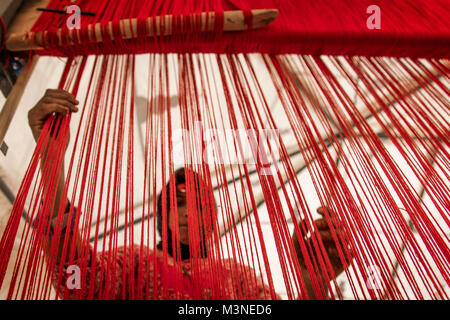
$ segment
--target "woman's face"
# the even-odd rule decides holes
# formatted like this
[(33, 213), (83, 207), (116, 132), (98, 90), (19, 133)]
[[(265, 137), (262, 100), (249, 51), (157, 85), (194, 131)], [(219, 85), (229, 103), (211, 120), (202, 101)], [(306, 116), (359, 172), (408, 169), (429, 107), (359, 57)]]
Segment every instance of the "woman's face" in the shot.
[[(186, 188), (184, 184), (178, 184), (176, 190), (176, 194), (178, 223), (178, 227), (180, 243), (187, 245), (189, 245), (189, 241), (188, 218), (188, 213), (186, 192)], [(168, 216), (168, 220), (169, 228), (173, 235), (173, 226), (171, 214), (169, 212)], [(202, 220), (200, 216), (198, 216), (199, 223), (200, 227), (202, 224)], [(199, 234), (199, 238), (203, 237)]]

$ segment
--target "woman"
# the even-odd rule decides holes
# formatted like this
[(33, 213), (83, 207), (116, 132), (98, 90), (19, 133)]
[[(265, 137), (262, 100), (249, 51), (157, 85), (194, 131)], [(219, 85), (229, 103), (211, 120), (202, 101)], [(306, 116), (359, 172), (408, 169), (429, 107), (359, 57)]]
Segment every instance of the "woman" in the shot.
[[(74, 224), (68, 221), (70, 206), (67, 202), (63, 226), (63, 231), (59, 239), (54, 276), (55, 282), (60, 284), (58, 291), (61, 297), (71, 298), (144, 299), (260, 299), (280, 298), (260, 279), (252, 268), (242, 265), (231, 259), (217, 261), (208, 256), (209, 241), (213, 230), (212, 226), (215, 220), (216, 210), (212, 189), (204, 184), (199, 175), (189, 170), (179, 169), (167, 185), (166, 197), (161, 193), (158, 198), (157, 229), (162, 240), (157, 246), (156, 250), (137, 245), (119, 248), (115, 251), (99, 253), (94, 251), (88, 243), (83, 243), (77, 231), (72, 229)], [(48, 89), (42, 99), (28, 112), (29, 125), (37, 142), (47, 117), (54, 113), (66, 114), (78, 111), (76, 99), (69, 93), (63, 90), (52, 90)], [(331, 231), (324, 218), (315, 221), (329, 258), (333, 265), (335, 275), (340, 274), (344, 269), (338, 255), (337, 249), (331, 235)], [(80, 267), (82, 271), (81, 288), (69, 288), (67, 284), (71, 274), (67, 272), (68, 254), (62, 258), (65, 234), (69, 233), (69, 243), (76, 242), (75, 260), (71, 263)], [(295, 231), (292, 237), (299, 261), (309, 299), (317, 298), (312, 287)], [(188, 180), (194, 185), (196, 194), (201, 194), (200, 190), (207, 190), (207, 197), (195, 205), (188, 206), (186, 185)], [(177, 220), (172, 222), (170, 194), (171, 185), (175, 186), (177, 215), (172, 216)], [(61, 199), (64, 185), (64, 174), (60, 174), (57, 191), (57, 199)], [(56, 218), (59, 201), (56, 201), (51, 217)], [(189, 232), (189, 227), (194, 224), (199, 232)], [(51, 255), (50, 245), (46, 246), (47, 257)], [(199, 234), (195, 239), (189, 239), (190, 234)], [(164, 223), (163, 218), (166, 209), (168, 220)], [(318, 212), (323, 215), (325, 208), (319, 208)], [(305, 236), (301, 241), (311, 241)], [(175, 240), (173, 234), (180, 235)], [(173, 232), (174, 226), (179, 231)], [(168, 228), (163, 232), (164, 225)], [(164, 255), (166, 249), (168, 254)]]

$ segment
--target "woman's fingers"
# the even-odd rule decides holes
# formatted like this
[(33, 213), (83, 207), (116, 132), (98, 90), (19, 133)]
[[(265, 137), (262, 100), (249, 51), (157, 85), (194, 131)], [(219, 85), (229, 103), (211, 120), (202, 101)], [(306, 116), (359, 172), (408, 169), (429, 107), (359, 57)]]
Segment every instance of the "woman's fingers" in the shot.
[(335, 213), (329, 208), (325, 206), (322, 206), (320, 207), (316, 210), (320, 215), (325, 216), (325, 213), (328, 213), (329, 216), (335, 216)]
[[(67, 114), (70, 112), (77, 112), (78, 108), (72, 99), (68, 99), (67, 97), (62, 98), (58, 98), (49, 96), (45, 96), (40, 103), (36, 111), (36, 115), (40, 120), (44, 120), (51, 114), (55, 112), (62, 114)], [(59, 95), (60, 97), (63, 95)]]
[[(327, 221), (323, 218), (317, 220), (315, 220), (314, 223), (318, 231), (321, 236), (323, 241), (326, 241), (333, 240), (332, 237), (330, 228)], [(299, 225), (299, 228), (301, 232), (304, 237), (308, 235), (309, 231), (310, 231), (306, 222), (306, 220), (302, 220)]]
[(77, 112), (78, 110), (77, 106), (73, 103), (70, 101), (66, 99), (53, 98), (49, 98), (48, 101), (45, 102), (48, 104), (56, 104), (69, 108), (69, 110), (73, 112)]
[(46, 116), (53, 113), (68, 114), (70, 111), (69, 107), (62, 105), (54, 103), (49, 103), (51, 104), (46, 104), (44, 107), (44, 112)]
[(324, 215), (324, 211), (325, 207), (323, 206), (319, 207), (316, 211), (318, 211), (316, 212), (322, 215)]
[(334, 240), (330, 231), (319, 231), (319, 234), (322, 240), (322, 241), (326, 242), (327, 241), (334, 241)]
[(37, 141), (46, 119), (52, 114), (56, 113), (65, 115), (71, 112), (77, 112), (78, 108), (77, 106), (79, 103), (72, 94), (64, 90), (56, 89), (47, 89), (43, 97), (38, 101), (34, 107), (29, 110), (28, 115), (28, 121), (34, 137)]
[[(328, 214), (328, 216), (331, 221), (334, 230), (337, 230), (336, 226), (339, 225), (339, 218), (335, 213), (335, 212), (331, 210), (327, 207), (322, 206), (317, 209), (317, 213), (318, 213), (323, 216), (325, 216), (325, 212), (329, 213)], [(318, 226), (319, 229), (329, 229), (329, 226), (327, 220), (328, 219), (322, 218), (315, 221), (323, 221), (325, 222), (320, 222), (320, 227)]]
[(315, 220), (316, 227), (320, 230), (325, 230), (329, 229), (329, 227), (327, 221), (323, 218)]
[(328, 254), (331, 259), (339, 258), (339, 254), (337, 249), (335, 245), (334, 247), (334, 242), (333, 245), (329, 244), (326, 246), (326, 250)]
[(75, 97), (67, 91), (59, 89), (48, 89), (45, 96), (57, 99), (66, 100), (71, 103), (75, 105), (79, 104), (79, 101), (75, 99)]

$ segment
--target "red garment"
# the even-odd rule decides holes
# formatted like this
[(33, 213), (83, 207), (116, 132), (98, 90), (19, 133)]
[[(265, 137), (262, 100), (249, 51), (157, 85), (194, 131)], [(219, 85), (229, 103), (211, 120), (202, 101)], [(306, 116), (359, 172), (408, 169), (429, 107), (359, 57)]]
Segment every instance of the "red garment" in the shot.
[[(126, 256), (123, 246), (117, 250), (115, 257), (107, 252), (95, 254), (95, 266), (92, 264), (93, 248), (89, 246), (89, 250), (87, 263), (80, 258), (72, 264), (80, 267), (81, 274), (83, 274), (83, 265), (87, 266), (84, 280), (81, 276), (81, 289), (68, 290), (68, 298), (73, 299), (209, 299), (271, 299), (269, 288), (252, 268), (243, 265), (232, 259), (222, 260), (213, 267), (209, 266), (213, 259), (200, 259), (196, 262), (189, 260), (181, 260), (181, 268), (168, 254), (168, 261), (165, 265), (162, 251), (158, 250), (154, 251), (147, 248), (136, 245), (127, 250)], [(75, 273), (67, 273), (68, 266), (64, 266), (59, 291), (60, 298), (64, 298), (67, 281)], [(59, 266), (57, 265), (53, 277), (54, 284), (57, 285)], [(134, 268), (131, 273), (129, 268)], [(91, 273), (95, 268), (95, 274)]]

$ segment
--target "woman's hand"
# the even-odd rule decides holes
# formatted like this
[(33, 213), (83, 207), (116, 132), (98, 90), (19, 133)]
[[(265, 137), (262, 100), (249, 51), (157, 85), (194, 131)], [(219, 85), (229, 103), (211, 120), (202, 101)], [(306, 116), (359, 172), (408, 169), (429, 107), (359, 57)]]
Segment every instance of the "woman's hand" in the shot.
[[(325, 249), (334, 271), (335, 276), (337, 276), (344, 271), (344, 266), (339, 255), (336, 242), (334, 241), (330, 227), (325, 218), (321, 218), (314, 221), (315, 224), (318, 230), (317, 236), (321, 238)], [(308, 242), (314, 252), (314, 257), (318, 264), (316, 249), (312, 242), (311, 236), (304, 235), (304, 229), (308, 232), (307, 223), (303, 219), (300, 223), (299, 227), (302, 232), (303, 240), (305, 243), (307, 250), (309, 247)], [(306, 265), (305, 260), (301, 251), (296, 232), (294, 231), (292, 238), (299, 262), (302, 269), (306, 271)], [(327, 210), (331, 219), (333, 220), (337, 219), (337, 215), (329, 209), (325, 207), (320, 207), (316, 211), (323, 216), (325, 215), (325, 210)], [(333, 226), (335, 233), (338, 238), (343, 233), (336, 231), (336, 226)], [(341, 242), (340, 247), (345, 257), (346, 257), (345, 250)], [(351, 262), (346, 259), (347, 265)], [(311, 261), (313, 258), (309, 251)]]
[(39, 101), (28, 113), (28, 119), (29, 125), (31, 129), (35, 140), (37, 141), (43, 128), (45, 121), (48, 117), (54, 113), (67, 114), (70, 112), (77, 112), (78, 110), (77, 106), (79, 103), (72, 94), (64, 90), (54, 89), (47, 89), (43, 97)]

